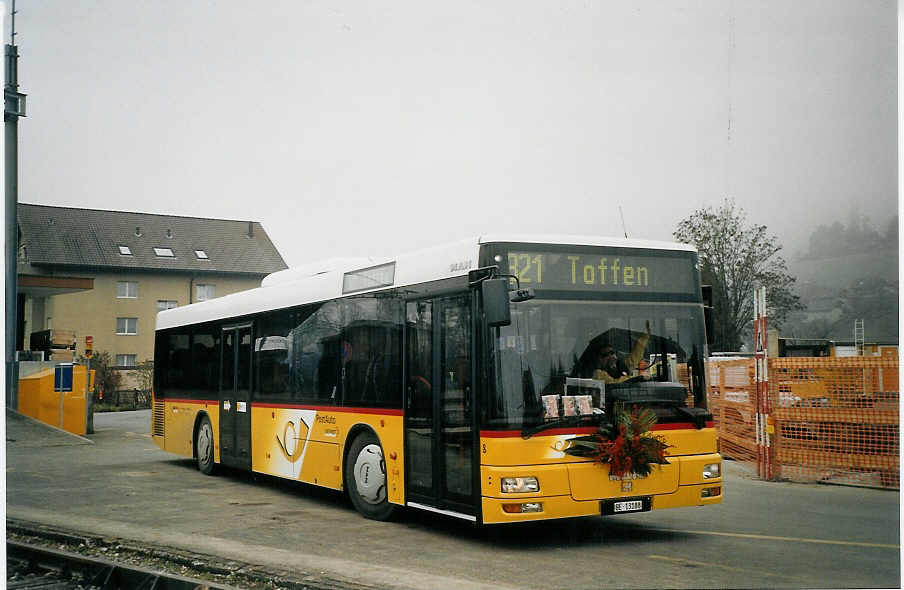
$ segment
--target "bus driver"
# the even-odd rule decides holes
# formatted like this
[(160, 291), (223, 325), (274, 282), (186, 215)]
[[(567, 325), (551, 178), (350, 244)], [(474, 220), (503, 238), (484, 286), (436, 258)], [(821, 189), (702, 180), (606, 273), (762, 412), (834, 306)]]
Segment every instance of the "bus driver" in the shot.
[(603, 381), (608, 384), (621, 383), (639, 375), (644, 381), (650, 378), (648, 374), (634, 374), (643, 358), (643, 353), (650, 336), (650, 324), (647, 320), (645, 333), (638, 338), (630, 354), (625, 358), (620, 358), (613, 346), (605, 343), (600, 349), (599, 367), (593, 373), (592, 378)]

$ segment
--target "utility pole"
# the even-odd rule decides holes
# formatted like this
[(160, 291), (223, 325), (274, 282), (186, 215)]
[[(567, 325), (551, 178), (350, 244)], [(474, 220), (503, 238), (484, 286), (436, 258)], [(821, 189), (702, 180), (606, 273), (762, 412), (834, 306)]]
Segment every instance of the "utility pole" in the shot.
[(11, 12), (10, 43), (5, 46), (5, 58), (4, 114), (5, 132), (5, 260), (6, 271), (5, 294), (6, 316), (5, 314), (6, 402), (7, 408), (18, 409), (18, 369), (15, 358), (18, 328), (17, 314), (18, 300), (17, 276), (18, 238), (17, 209), (18, 171), (17, 129), (18, 118), (25, 115), (25, 95), (18, 91), (17, 61), (19, 57), (15, 43), (15, 0), (11, 0)]
[(757, 412), (755, 416), (755, 429), (757, 445), (757, 467), (758, 475), (768, 481), (774, 478), (774, 449), (772, 444), (775, 431), (774, 426), (774, 418), (771, 414), (771, 402), (769, 396), (767, 318), (766, 287), (755, 287), (754, 292), (754, 316), (755, 386)]

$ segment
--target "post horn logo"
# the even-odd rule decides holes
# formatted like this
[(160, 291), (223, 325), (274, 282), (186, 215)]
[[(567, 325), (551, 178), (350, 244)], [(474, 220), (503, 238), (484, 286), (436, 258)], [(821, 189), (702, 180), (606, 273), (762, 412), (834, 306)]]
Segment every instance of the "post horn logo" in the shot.
[[(294, 422), (290, 420), (285, 426), (283, 434), (283, 440), (280, 440), (279, 435), (276, 435), (276, 439), (282, 452), (287, 460), (292, 463), (297, 462), (301, 455), (303, 445), (299, 444), (299, 437)], [(299, 421), (299, 425), (303, 422)]]

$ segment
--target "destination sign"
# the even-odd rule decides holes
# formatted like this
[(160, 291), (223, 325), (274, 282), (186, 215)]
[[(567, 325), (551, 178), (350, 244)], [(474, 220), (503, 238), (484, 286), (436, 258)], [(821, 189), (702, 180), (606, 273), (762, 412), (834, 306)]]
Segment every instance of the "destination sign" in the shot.
[(523, 288), (609, 292), (663, 292), (696, 294), (696, 270), (690, 257), (673, 257), (649, 255), (623, 254), (617, 251), (590, 254), (586, 253), (558, 253), (527, 251), (508, 252), (509, 273), (517, 277)]

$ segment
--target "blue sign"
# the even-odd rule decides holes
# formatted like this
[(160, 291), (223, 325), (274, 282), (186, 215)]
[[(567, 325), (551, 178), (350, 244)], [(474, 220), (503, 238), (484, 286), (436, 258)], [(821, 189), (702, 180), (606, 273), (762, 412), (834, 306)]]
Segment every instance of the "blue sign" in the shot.
[(72, 363), (67, 365), (58, 365), (55, 367), (54, 380), (54, 392), (71, 392), (73, 389), (73, 367)]

